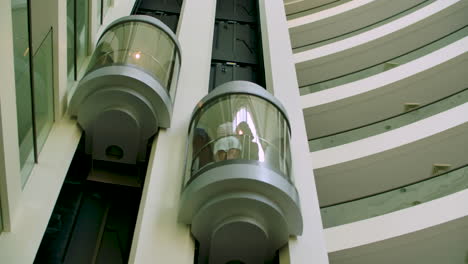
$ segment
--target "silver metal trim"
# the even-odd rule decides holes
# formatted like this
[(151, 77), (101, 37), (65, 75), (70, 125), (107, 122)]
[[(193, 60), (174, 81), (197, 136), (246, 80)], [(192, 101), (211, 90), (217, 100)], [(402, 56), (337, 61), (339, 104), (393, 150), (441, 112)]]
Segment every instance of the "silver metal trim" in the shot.
[(265, 196), (275, 202), (284, 214), (288, 226), (289, 234), (298, 235), (302, 234), (303, 226), (299, 195), (293, 184), (276, 172), (265, 167), (261, 167), (254, 164), (244, 164), (227, 164), (223, 166), (218, 166), (204, 172), (188, 184), (182, 192), (181, 203), (181, 207), (179, 211), (179, 221), (187, 224), (191, 224), (193, 218), (199, 209), (216, 197), (231, 192), (249, 192)]
[[(159, 125), (161, 127), (165, 128), (170, 127), (172, 112), (172, 101), (166, 89), (150, 74), (138, 68), (127, 65), (117, 65), (113, 66), (106, 66), (87, 73), (85, 77), (81, 80), (72, 97), (69, 108), (69, 112), (72, 116), (76, 116), (81, 103), (87, 99), (85, 98), (99, 89), (95, 86), (101, 84), (104, 79), (107, 86), (113, 86), (126, 87), (131, 90), (136, 90), (148, 100), (156, 113)], [(135, 83), (129, 84), (119, 82), (115, 80), (116, 76), (120, 79), (124, 78)]]

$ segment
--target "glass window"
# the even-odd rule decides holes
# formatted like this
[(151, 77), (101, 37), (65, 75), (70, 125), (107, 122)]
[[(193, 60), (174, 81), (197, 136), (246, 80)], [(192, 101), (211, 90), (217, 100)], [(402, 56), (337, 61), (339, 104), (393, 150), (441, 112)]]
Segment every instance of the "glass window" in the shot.
[(76, 28), (75, 35), (76, 47), (75, 53), (76, 51), (76, 63), (75, 67), (79, 70), (83, 65), (86, 58), (88, 54), (89, 30), (89, 11), (88, 0), (75, 0), (76, 2), (75, 6), (76, 10), (75, 17)]
[(72, 82), (76, 79), (75, 66), (75, 0), (67, 0), (67, 62), (68, 76), (68, 80)]
[(131, 21), (115, 25), (113, 28), (106, 31), (99, 41), (90, 63), (88, 72), (103, 67), (113, 65), (132, 65), (147, 71), (159, 80), (164, 88), (168, 90), (172, 87), (171, 80), (177, 78), (180, 64), (179, 56), (176, 45), (166, 32), (152, 25), (144, 22), (136, 21)]
[(187, 164), (187, 181), (202, 169), (218, 162), (233, 160), (239, 160), (257, 162), (278, 172), (289, 179), (291, 159), (290, 152), (290, 135), (289, 126), (285, 117), (272, 103), (256, 96), (244, 94), (232, 94), (222, 96), (207, 103), (196, 115), (192, 121), (189, 138), (189, 146)]
[[(46, 140), (52, 126), (54, 120), (53, 97), (53, 33), (52, 28), (43, 39), (35, 54), (31, 57), (29, 42), (30, 35), (29, 28), (29, 17), (28, 13), (27, 0), (25, 0), (20, 3), (14, 3), (12, 10), (14, 53), (16, 96), (17, 115), (21, 176), (22, 185), (24, 186), (27, 181), (37, 159), (36, 155), (42, 148)], [(31, 67), (34, 71), (34, 74), (31, 73)]]
[[(71, 84), (78, 79), (78, 74), (84, 63), (88, 55), (89, 39), (89, 0), (67, 0), (67, 57), (68, 79)], [(70, 84), (69, 88), (73, 86)]]
[(22, 184), (25, 184), (35, 163), (34, 150), (32, 98), (31, 83), (29, 37), (28, 15), (27, 0), (22, 0), (12, 3), (13, 38), (14, 46), (15, 81), (16, 85), (16, 94), (17, 116), (20, 159)]
[(112, 0), (101, 0), (102, 10), (102, 15), (101, 19), (103, 19), (107, 13), (110, 7), (112, 6), (113, 2)]
[(50, 30), (42, 42), (33, 58), (34, 72), (34, 101), (35, 103), (34, 116), (36, 123), (36, 132), (38, 148), (38, 152), (40, 152), (44, 144), (51, 129), (54, 120), (53, 97), (53, 31)]

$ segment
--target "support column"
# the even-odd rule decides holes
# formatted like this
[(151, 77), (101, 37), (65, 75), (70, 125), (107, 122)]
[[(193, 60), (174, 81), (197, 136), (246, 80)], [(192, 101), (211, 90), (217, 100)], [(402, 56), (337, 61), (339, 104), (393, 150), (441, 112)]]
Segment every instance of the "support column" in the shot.
[(161, 129), (153, 143), (152, 149), (141, 201), (139, 213), (135, 230), (129, 263), (164, 263), (191, 264), (194, 260), (194, 243), (187, 225), (178, 223), (177, 219), (181, 189), (185, 170), (186, 144), (191, 113), (199, 100), (208, 93), (210, 66), (216, 4), (216, 0), (184, 0), (177, 35), (181, 45), (182, 61), (178, 88), (176, 95), (171, 125), (170, 129)]
[(282, 102), (288, 113), (292, 131), (291, 146), (292, 159), (293, 163), (292, 172), (295, 184), (300, 196), (304, 227), (303, 235), (290, 240), (287, 246), (280, 251), (280, 264), (301, 264), (318, 263), (323, 264), (328, 263), (328, 257), (324, 236), (312, 165), (307, 157), (310, 155), (303, 115), (300, 102), (300, 96), (293, 58), (283, 0), (259, 0), (259, 6), (265, 67), (265, 73), (267, 89), (271, 92)]

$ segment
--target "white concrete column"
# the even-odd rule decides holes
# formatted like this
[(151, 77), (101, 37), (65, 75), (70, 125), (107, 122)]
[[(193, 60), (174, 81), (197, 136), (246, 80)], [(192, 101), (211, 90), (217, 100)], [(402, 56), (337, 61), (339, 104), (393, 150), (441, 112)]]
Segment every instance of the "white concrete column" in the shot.
[(328, 256), (323, 231), (312, 165), (308, 160), (309, 153), (308, 144), (303, 114), (301, 107), (299, 90), (292, 53), (283, 0), (260, 0), (259, 5), (265, 67), (265, 73), (267, 89), (275, 95), (284, 105), (288, 113), (292, 131), (291, 148), (293, 164), (292, 171), (294, 181), (300, 195), (304, 226), (304, 231), (302, 235), (290, 240), (288, 245), (281, 251), (280, 258), (281, 264), (293, 264), (328, 263)]
[(149, 166), (147, 172), (136, 226), (133, 240), (129, 263), (164, 263), (191, 264), (194, 260), (194, 243), (188, 226), (177, 222), (180, 196), (185, 168), (186, 145), (188, 128), (192, 111), (201, 98), (208, 93), (210, 67), (216, 5), (216, 0), (184, 0), (177, 34), (181, 45), (182, 53), (182, 64), (170, 129), (161, 129), (153, 143)]

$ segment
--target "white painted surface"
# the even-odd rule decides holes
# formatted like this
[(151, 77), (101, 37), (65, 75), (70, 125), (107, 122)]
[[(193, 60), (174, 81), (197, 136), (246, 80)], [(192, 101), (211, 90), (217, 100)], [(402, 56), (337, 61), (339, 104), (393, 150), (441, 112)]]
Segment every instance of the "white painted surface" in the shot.
[(188, 134), (188, 128), (192, 111), (201, 98), (206, 95), (208, 91), (214, 23), (216, 0), (185, 0), (182, 7), (182, 11), (179, 23), (178, 36), (182, 52), (182, 63), (172, 119), (171, 127), (165, 130), (160, 130), (153, 144), (142, 197), (135, 231), (129, 263), (169, 263), (186, 264), (193, 263), (194, 257), (194, 243), (188, 226), (177, 221), (181, 188), (183, 183), (186, 145)]
[(468, 189), (435, 200), (402, 210), (361, 221), (326, 229), (327, 246), (331, 259), (331, 263), (361, 264), (372, 263), (428, 263), (432, 264), (441, 263), (465, 263), (468, 237)]
[(323, 232), (314, 179), (312, 172), (312, 163), (307, 158), (309, 152), (304, 122), (300, 104), (300, 97), (292, 57), (292, 52), (283, 4), (282, 0), (260, 0), (259, 4), (265, 71), (267, 89), (275, 95), (283, 104), (288, 114), (292, 130), (291, 147), (292, 161), (292, 175), (302, 203), (302, 210), (304, 226), (304, 231), (302, 235), (295, 238), (291, 238), (288, 244), (280, 253), (281, 264), (291, 263), (296, 264), (310, 264), (312, 259), (314, 263), (328, 263)]
[(466, 165), (468, 154), (468, 102), (459, 106), (422, 120), (388, 132), (367, 138), (343, 145), (310, 153), (309, 160), (314, 162), (314, 169), (320, 204), (324, 206), (350, 200), (377, 193), (408, 184), (430, 177), (432, 173), (432, 165), (436, 163), (451, 164), (453, 168)]
[[(16, 205), (15, 212), (12, 221), (14, 224), (10, 232), (5, 232), (0, 235), (0, 255), (3, 263), (33, 263), (34, 258), (46, 229), (51, 214), (62, 185), (81, 135), (81, 131), (78, 127), (75, 121), (65, 119), (55, 123), (41, 153), (40, 162), (36, 164), (25, 187), (21, 193), (20, 183), (12, 184), (10, 188), (16, 186), (16, 194), (12, 194), (13, 197), (19, 194), (20, 200)], [(19, 173), (16, 181), (20, 180)]]
[(294, 54), (299, 85), (303, 86), (319, 82), (354, 72), (372, 65), (391, 59), (429, 43), (454, 31), (464, 25), (468, 24), (466, 13), (468, 9), (468, 2), (463, 0), (438, 0), (406, 16), (376, 28), (348, 38), (306, 51)]
[(404, 109), (403, 104), (409, 102), (416, 102), (422, 105), (432, 102), (468, 87), (468, 75), (464, 74), (468, 65), (468, 36), (462, 39), (422, 57), (387, 71), (353, 82), (301, 96), (301, 103), (304, 110), (308, 138), (314, 138), (335, 133), (374, 122), (402, 113)]
[(395, 0), (391, 1), (383, 0), (354, 0), (320, 12), (293, 19), (288, 22), (290, 35), (293, 48), (299, 47), (345, 34), (383, 20), (401, 12), (425, 0)]
[[(15, 224), (14, 220), (17, 213), (19, 200), (21, 195), (21, 182), (20, 171), (19, 154), (18, 133), (16, 107), (16, 100), (12, 99), (16, 97), (15, 84), (13, 42), (11, 8), (11, 1), (7, 0), (0, 0), (0, 31), (2, 35), (2, 41), (0, 41), (0, 56), (3, 60), (0, 64), (0, 78), (1, 82), (0, 95), (0, 192), (1, 212), (4, 227), (4, 231), (11, 231)], [(0, 239), (5, 235), (0, 232)], [(0, 257), (1, 255), (2, 248), (0, 248)]]

